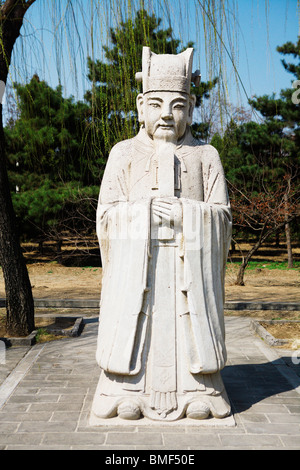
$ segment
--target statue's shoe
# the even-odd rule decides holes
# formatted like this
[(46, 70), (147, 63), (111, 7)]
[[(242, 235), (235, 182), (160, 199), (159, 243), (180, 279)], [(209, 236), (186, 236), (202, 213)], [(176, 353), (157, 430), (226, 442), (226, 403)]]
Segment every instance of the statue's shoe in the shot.
[(136, 420), (140, 418), (140, 409), (137, 403), (132, 400), (124, 400), (118, 407), (117, 413), (120, 418), (128, 420)]
[(210, 413), (210, 408), (206, 403), (199, 401), (201, 400), (196, 400), (188, 405), (186, 412), (186, 416), (189, 418), (194, 419), (199, 419), (197, 420), (209, 418), (208, 417)]

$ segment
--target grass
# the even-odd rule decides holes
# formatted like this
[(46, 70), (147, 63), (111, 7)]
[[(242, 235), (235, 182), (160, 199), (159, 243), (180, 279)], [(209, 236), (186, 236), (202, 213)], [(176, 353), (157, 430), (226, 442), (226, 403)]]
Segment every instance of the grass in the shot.
[(97, 272), (99, 268), (95, 268), (94, 266), (85, 266), (80, 269), (85, 270), (87, 270), (96, 272), (96, 270)]
[(44, 328), (40, 328), (37, 330), (36, 341), (38, 343), (43, 343), (56, 340), (59, 339), (64, 338), (67, 336), (59, 335), (55, 335), (51, 333)]
[[(38, 343), (42, 343), (52, 341), (59, 339), (65, 338), (68, 336), (62, 335), (55, 335), (47, 330), (46, 328), (41, 327), (37, 329), (36, 342)], [(6, 332), (6, 313), (5, 309), (0, 309), (0, 336), (7, 337)]]
[[(274, 261), (249, 261), (248, 265), (246, 269), (248, 270), (263, 269), (273, 270), (275, 269), (284, 270), (288, 270), (288, 262), (286, 261), (282, 262)], [(300, 261), (294, 261), (293, 264), (293, 268), (290, 269), (300, 270)], [(241, 263), (234, 260), (231, 260), (230, 263), (239, 266)]]

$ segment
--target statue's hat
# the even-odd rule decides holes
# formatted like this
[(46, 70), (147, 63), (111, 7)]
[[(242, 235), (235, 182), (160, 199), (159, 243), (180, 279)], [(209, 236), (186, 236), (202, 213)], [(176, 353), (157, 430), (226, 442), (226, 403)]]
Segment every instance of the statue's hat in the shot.
[(192, 73), (193, 52), (193, 48), (189, 48), (177, 55), (169, 54), (156, 54), (151, 51), (149, 47), (143, 47), (142, 66), (142, 72), (136, 73), (136, 81), (143, 81), (143, 94), (154, 91), (175, 91), (190, 94), (190, 88), (191, 82), (194, 82), (197, 87), (200, 82), (200, 73), (198, 69), (195, 73)]

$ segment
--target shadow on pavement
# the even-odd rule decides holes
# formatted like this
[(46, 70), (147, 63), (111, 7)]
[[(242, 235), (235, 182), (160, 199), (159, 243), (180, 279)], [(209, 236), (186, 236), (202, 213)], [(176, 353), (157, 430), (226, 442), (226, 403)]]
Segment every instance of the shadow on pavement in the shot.
[[(230, 365), (226, 366), (222, 372), (222, 375), (228, 396), (237, 413), (244, 411), (248, 409), (255, 404), (269, 397), (289, 391), (294, 390), (295, 386), (290, 383), (287, 378), (283, 376), (275, 365), (277, 361), (252, 364)], [(295, 374), (296, 386), (300, 386), (300, 377)], [(281, 358), (286, 362), (289, 358)]]

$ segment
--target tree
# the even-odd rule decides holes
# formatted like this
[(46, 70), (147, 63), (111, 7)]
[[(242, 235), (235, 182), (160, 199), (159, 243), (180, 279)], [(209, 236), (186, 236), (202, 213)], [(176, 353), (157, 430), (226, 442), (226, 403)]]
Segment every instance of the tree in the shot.
[[(80, 233), (82, 238), (91, 225), (88, 221), (94, 221), (93, 213), (102, 173), (110, 148), (106, 148), (102, 132), (99, 133), (98, 146), (94, 145), (91, 129), (94, 96), (87, 94), (90, 99), (89, 105), (81, 102), (74, 102), (73, 98), (63, 98), (61, 85), (53, 89), (35, 74), (27, 85), (14, 84), (18, 105), (18, 115), (15, 121), (11, 121), (5, 130), (7, 147), (8, 170), (14, 206), (22, 237), (38, 238), (40, 243), (50, 237), (55, 238), (59, 244), (63, 236)], [(137, 92), (137, 85), (132, 68), (132, 110), (125, 112), (120, 108), (115, 113), (103, 110), (102, 119), (106, 122), (112, 122), (129, 113), (137, 119), (135, 96)], [(203, 83), (192, 91), (197, 92), (196, 98), (198, 107), (207, 99), (217, 80)], [(209, 129), (209, 123), (193, 123), (192, 130), (195, 136), (204, 140)], [(119, 81), (121, 86), (122, 78), (119, 67), (109, 69), (115, 84)], [(139, 12), (135, 21), (134, 33), (138, 38), (141, 28), (140, 20), (142, 12)], [(130, 22), (121, 24), (126, 37), (130, 34), (132, 26)], [(160, 22), (143, 11), (146, 20), (156, 27)], [(162, 38), (159, 45), (170, 52), (167, 45)], [(92, 197), (89, 210), (87, 210), (87, 194)], [(170, 29), (166, 34), (158, 32), (158, 36), (165, 37), (172, 34)], [(100, 84), (98, 88), (103, 87), (110, 88), (112, 84), (109, 80), (108, 84)], [(175, 48), (180, 44), (178, 40), (170, 40)], [(111, 29), (112, 39), (117, 36), (115, 29)], [(120, 92), (117, 84), (112, 96)], [(72, 216), (76, 213), (76, 225), (72, 223)], [(111, 57), (111, 49), (105, 48), (107, 55)], [(124, 138), (129, 137), (123, 125)], [(120, 106), (126, 105), (118, 97)], [(122, 59), (127, 63), (129, 56)], [(95, 97), (99, 99), (99, 92)]]
[(61, 85), (54, 89), (35, 75), (27, 85), (14, 84), (18, 103), (18, 117), (5, 128), (7, 163), (13, 203), (22, 239), (39, 238), (40, 246), (48, 238), (55, 239), (59, 245), (68, 231), (70, 236), (80, 233), (83, 238), (88, 229), (87, 219), (95, 221), (94, 204), (86, 205), (88, 198), (97, 199), (99, 190), (101, 161), (89, 141), (89, 125), (90, 109), (88, 105), (82, 102), (75, 102), (73, 97), (63, 98)]
[[(294, 91), (292, 87), (281, 91), (279, 100), (272, 97), (265, 96), (255, 99), (253, 103), (255, 107), (265, 118), (267, 123), (277, 126), (283, 135), (280, 167), (284, 167), (284, 177), (286, 181), (286, 191), (284, 196), (286, 211), (286, 220), (285, 229), (288, 257), (288, 266), (291, 268), (293, 264), (291, 242), (290, 228), (288, 220), (289, 218), (288, 210), (290, 199), (291, 190), (297, 183), (299, 174), (300, 160), (300, 131), (299, 127), (300, 117), (299, 103), (295, 103), (292, 96)], [(282, 46), (277, 46), (277, 51), (284, 56), (292, 56), (296, 62), (288, 62), (284, 59), (281, 61), (285, 69), (294, 76), (293, 82), (299, 83), (300, 77), (300, 38), (295, 44), (289, 41)], [(299, 193), (299, 183), (298, 187), (297, 196)]]
[[(300, 131), (299, 127), (300, 115), (300, 108), (293, 103), (292, 98), (293, 88), (281, 90), (280, 98), (276, 99), (274, 95), (270, 96), (256, 97), (249, 102), (262, 116), (264, 120), (260, 123), (250, 121), (239, 125), (231, 120), (223, 138), (215, 138), (214, 143), (219, 148), (221, 157), (228, 180), (233, 212), (235, 230), (241, 229), (249, 235), (256, 234), (256, 240), (248, 253), (244, 256), (237, 278), (237, 284), (244, 285), (244, 272), (250, 259), (265, 240), (273, 234), (284, 228), (289, 236), (289, 223), (297, 217), (300, 191), (299, 182), (300, 156)], [(290, 43), (276, 49), (283, 54), (293, 54), (295, 58), (300, 59), (300, 42), (294, 45)], [(300, 78), (300, 67), (295, 64), (287, 64), (283, 61), (287, 70), (295, 74), (296, 78)], [(290, 249), (288, 254), (289, 266), (292, 267), (291, 256), (291, 244), (288, 236), (287, 243)]]
[(111, 46), (103, 46), (105, 57), (105, 62), (98, 60), (94, 62), (88, 57), (89, 79), (92, 83), (92, 90), (85, 93), (85, 98), (93, 109), (93, 121), (97, 135), (98, 147), (104, 154), (109, 152), (112, 146), (117, 142), (135, 136), (138, 126), (135, 98), (140, 91), (140, 87), (135, 78), (135, 73), (141, 70), (142, 46), (147, 45), (154, 48), (159, 52), (165, 52), (174, 53), (178, 48), (180, 41), (172, 39), (172, 29), (156, 31), (160, 24), (161, 20), (143, 10), (139, 10), (134, 20), (130, 19), (126, 22), (121, 22), (119, 26), (110, 29), (110, 38)]
[[(141, 90), (141, 85), (135, 80), (135, 74), (142, 69), (142, 46), (149, 46), (154, 53), (176, 54), (187, 48), (194, 45), (190, 42), (183, 48), (180, 40), (174, 38), (172, 28), (161, 29), (161, 19), (157, 18), (154, 14), (150, 15), (144, 10), (139, 10), (134, 18), (122, 23), (118, 27), (110, 29), (111, 46), (103, 46), (106, 61), (88, 59), (89, 79), (92, 83), (92, 89), (85, 94), (85, 98), (92, 108), (92, 125), (94, 126), (95, 138), (100, 152), (105, 157), (116, 142), (132, 137), (138, 132), (138, 120), (136, 106), (136, 96)], [(210, 92), (217, 83), (217, 79), (200, 83), (198, 87), (193, 87), (192, 91), (196, 96), (196, 107), (199, 107), (204, 99), (210, 96)], [(206, 138), (208, 133), (208, 123), (193, 123), (192, 130), (197, 138)]]
[[(7, 176), (3, 126), (2, 105), (0, 104), (1, 123), (0, 127), (0, 262), (3, 268), (7, 299), (8, 324), (11, 332), (15, 327), (24, 333), (33, 328), (33, 304), (31, 290), (26, 267), (15, 231), (15, 220)], [(119, 25), (116, 29), (122, 31), (122, 23), (118, 23), (121, 15), (126, 14), (126, 2), (128, 16), (131, 17), (134, 10), (134, 2), (126, 1), (109, 2), (105, 0), (92, 0), (87, 8), (87, 0), (62, 0), (58, 2), (41, 2), (44, 8), (44, 16), (53, 18), (54, 43), (56, 50), (56, 61), (58, 70), (64, 65), (64, 56), (61, 44), (62, 35), (66, 34), (68, 45), (67, 51), (71, 60), (72, 70), (76, 72), (75, 56), (84, 57), (79, 23), (82, 18), (87, 36), (91, 41), (91, 47), (94, 51), (94, 34), (97, 34), (96, 29), (97, 16), (102, 31), (103, 11), (111, 10)], [(105, 79), (99, 83), (108, 85), (108, 87), (100, 87), (100, 94), (104, 98), (97, 101), (95, 92), (97, 87), (96, 67), (92, 69), (91, 76), (93, 87), (91, 97), (93, 103), (89, 129), (94, 147), (104, 162), (107, 153), (116, 138), (129, 137), (135, 128), (136, 119), (131, 106), (126, 107), (132, 95), (127, 87), (123, 97), (119, 93), (124, 87), (111, 87), (114, 83)], [(197, 17), (202, 24), (208, 38), (206, 42), (206, 52), (209, 59), (211, 76), (219, 75), (222, 82), (223, 60), (224, 54), (228, 54), (233, 64), (234, 51), (231, 44), (235, 44), (234, 37), (229, 37), (228, 47), (224, 38), (231, 29), (231, 18), (234, 17), (235, 3), (225, 0), (220, 1), (217, 9), (214, 0), (208, 0), (204, 2), (195, 2), (198, 12)], [(0, 87), (7, 82), (7, 77), (14, 45), (19, 35), (25, 13), (36, 0), (0, 0)], [(134, 72), (140, 69), (134, 61), (136, 56), (139, 61), (141, 54), (129, 54), (130, 61), (121, 60), (117, 65), (124, 84), (128, 84), (130, 66)], [(137, 37), (137, 43), (132, 30), (129, 36), (128, 50), (137, 52), (140, 43)], [(151, 45), (149, 24), (142, 19), (143, 27), (143, 39), (150, 39), (143, 44)], [(164, 31), (170, 31), (170, 28), (162, 31), (161, 36), (157, 35), (157, 40), (162, 42), (167, 38), (173, 40), (170, 34), (166, 36)], [(120, 97), (125, 107), (114, 107), (114, 97)], [(169, 5), (172, 3), (167, 1), (163, 3), (167, 18), (171, 17)], [(186, 7), (190, 2), (183, 2), (185, 15), (190, 15)], [(152, 12), (152, 2), (146, 2), (148, 10)], [(121, 46), (121, 35), (116, 38), (116, 42)], [(34, 30), (28, 37), (30, 42), (34, 37)], [(156, 52), (167, 52), (158, 48)], [(134, 26), (134, 20), (127, 20)], [(103, 150), (105, 143), (105, 154), (100, 154)], [(123, 112), (115, 114), (121, 108)], [(102, 72), (107, 72), (105, 65)], [(196, 133), (204, 130), (195, 129)], [(188, 25), (183, 16), (182, 21)], [(52, 9), (53, 15), (48, 13)], [(100, 74), (101, 81), (104, 76)], [(79, 13), (81, 18), (76, 18)], [(79, 41), (74, 45), (74, 40)], [(113, 78), (107, 74), (107, 78)], [(99, 103), (99, 107), (93, 105)]]
[[(92, 150), (89, 145), (85, 146), (86, 132), (90, 111), (88, 106), (81, 102), (74, 102), (73, 97), (63, 98), (61, 85), (54, 90), (44, 81), (40, 81), (39, 76), (35, 75), (27, 85), (13, 84), (18, 102), (18, 117), (15, 122), (6, 128), (7, 157), (10, 163), (9, 169), (17, 164), (22, 168), (22, 172), (41, 175), (48, 175), (52, 180), (68, 181), (74, 179), (90, 183), (91, 174), (88, 168), (90, 154)], [(26, 179), (21, 183), (26, 186)]]
[[(5, 284), (6, 298), (7, 323), (6, 325), (8, 333), (19, 336), (26, 335), (34, 329), (34, 305), (31, 287), (27, 269), (16, 230), (16, 224), (10, 191), (6, 165), (5, 140), (3, 127), (2, 104), (0, 102), (0, 263), (2, 267)], [(7, 0), (0, 3), (0, 82), (6, 84), (12, 52), (15, 42), (19, 35), (25, 13), (35, 0)]]
[(244, 276), (245, 270), (251, 258), (268, 238), (284, 228), (288, 224), (297, 217), (297, 198), (293, 198), (292, 193), (287, 196), (286, 187), (286, 182), (282, 181), (274, 191), (274, 187), (271, 191), (266, 190), (260, 193), (250, 195), (249, 197), (236, 188), (233, 188), (229, 185), (231, 192), (231, 200), (235, 227), (245, 230), (249, 233), (257, 235), (250, 249), (246, 254), (242, 256), (242, 262), (239, 267), (236, 282), (237, 285), (244, 285)]

